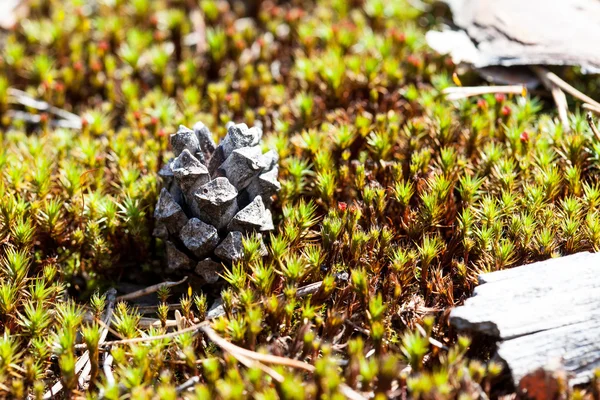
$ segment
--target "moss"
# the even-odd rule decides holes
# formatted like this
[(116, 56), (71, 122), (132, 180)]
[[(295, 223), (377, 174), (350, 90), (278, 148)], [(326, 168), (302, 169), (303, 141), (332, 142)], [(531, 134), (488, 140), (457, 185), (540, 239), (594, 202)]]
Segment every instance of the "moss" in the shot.
[[(571, 114), (569, 130), (557, 123), (556, 113), (537, 97), (493, 95), (450, 103), (440, 92), (451, 84), (454, 65), (425, 47), (424, 31), (436, 18), (421, 14), (404, 1), (260, 1), (246, 11), (242, 1), (99, 1), (91, 5), (78, 0), (41, 0), (30, 3), (30, 15), (4, 36), (0, 59), (0, 397), (40, 396), (60, 381), (61, 396), (191, 398), (338, 398), (352, 390), (381, 397), (472, 397), (489, 390), (499, 366), (466, 358), (470, 340), (450, 334), (443, 312), (464, 299), (474, 286), (479, 273), (600, 247), (600, 145), (580, 113)], [(310, 370), (254, 363), (216, 347), (204, 334), (184, 334), (142, 343), (117, 344), (108, 349), (99, 344), (109, 301), (99, 294), (118, 281), (163, 280), (164, 244), (151, 238), (153, 209), (159, 192), (158, 171), (172, 155), (168, 139), (180, 123), (190, 126), (200, 119), (221, 137), (226, 121), (262, 122), (266, 145), (279, 151), (282, 189), (274, 205), (275, 232), (268, 240), (269, 255), (263, 259), (251, 238), (245, 245), (245, 257), (223, 273), (221, 298), (226, 315), (211, 324), (215, 332), (238, 346), (306, 362)], [(205, 319), (212, 299), (211, 289), (192, 286), (180, 299), (161, 288), (151, 323), (134, 304), (116, 303), (108, 340), (164, 334)], [(9, 86), (82, 117), (80, 131), (56, 127), (56, 115), (15, 104)], [(79, 384), (77, 362), (89, 347), (92, 383)], [(593, 93), (599, 82), (568, 70), (571, 81)], [(298, 297), (301, 287), (323, 280), (321, 288), (310, 297)], [(102, 366), (109, 349), (113, 358), (111, 377)], [(16, 110), (27, 112), (33, 122), (23, 122)], [(192, 382), (191, 391), (178, 392), (185, 381)]]

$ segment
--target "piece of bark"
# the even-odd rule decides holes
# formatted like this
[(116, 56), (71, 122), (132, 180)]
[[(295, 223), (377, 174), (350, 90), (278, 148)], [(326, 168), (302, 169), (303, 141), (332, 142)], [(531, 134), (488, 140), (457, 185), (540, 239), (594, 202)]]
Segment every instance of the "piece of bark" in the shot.
[(570, 375), (569, 384), (574, 385), (584, 384), (590, 381), (596, 369), (600, 368), (600, 322), (600, 315), (592, 315), (582, 316), (582, 319), (588, 318), (589, 320), (527, 335), (500, 343), (497, 351), (498, 357), (506, 362), (510, 370), (514, 382), (517, 383), (532, 372), (545, 367), (556, 360), (560, 360), (563, 368)]
[(588, 382), (596, 368), (600, 367), (600, 344), (597, 340), (600, 335), (600, 253), (583, 252), (572, 255), (548, 260), (506, 270), (479, 275), (480, 286), (475, 289), (473, 297), (467, 300), (464, 305), (451, 311), (450, 320), (455, 328), (493, 337), (500, 341), (497, 354), (507, 365), (516, 384), (539, 369), (544, 368), (555, 360), (560, 359), (567, 373), (574, 377), (568, 382), (572, 385)]
[[(597, 73), (600, 69), (600, 53), (595, 42), (600, 35), (600, 3), (596, 0), (567, 0), (551, 2), (544, 0), (531, 0), (524, 2), (520, 0), (444, 0), (450, 7), (454, 24), (465, 31), (476, 50), (476, 54), (473, 58), (473, 49), (464, 50), (466, 55), (475, 59), (475, 67), (483, 67), (493, 65), (511, 66), (516, 65), (561, 65), (580, 66), (584, 71)], [(468, 48), (466, 40), (464, 48)]]

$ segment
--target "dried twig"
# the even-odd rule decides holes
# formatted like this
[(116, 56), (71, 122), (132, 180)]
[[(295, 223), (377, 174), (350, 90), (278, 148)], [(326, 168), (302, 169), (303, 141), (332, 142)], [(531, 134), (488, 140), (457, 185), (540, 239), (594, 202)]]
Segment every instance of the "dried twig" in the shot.
[(588, 112), (586, 116), (587, 121), (597, 141), (598, 140), (600, 143), (600, 132), (596, 126), (594, 122), (593, 117), (591, 112)]
[[(173, 332), (161, 335), (127, 339), (113, 341), (104, 343), (104, 346), (109, 346), (123, 344), (137, 343), (155, 340), (160, 340), (175, 337), (181, 334), (192, 332), (197, 333), (203, 326), (208, 324), (210, 320), (215, 319), (226, 314), (222, 306), (219, 306), (209, 312), (205, 321), (199, 323), (191, 326), (190, 327)], [(298, 289), (297, 296), (300, 297), (308, 295), (317, 292), (322, 285), (322, 281), (321, 281), (310, 284)], [(279, 295), (278, 298), (282, 299), (284, 295)]]
[[(304, 286), (300, 288), (296, 291), (296, 297), (303, 297), (312, 294), (316, 293), (322, 285), (322, 280), (314, 283)], [(220, 305), (210, 310), (207, 314), (207, 319), (214, 319), (226, 314), (225, 313), (224, 306)], [(280, 300), (285, 298), (285, 294), (281, 294), (276, 297)]]
[(196, 9), (191, 11), (190, 18), (194, 31), (184, 38), (184, 42), (189, 45), (195, 45), (196, 49), (195, 50), (197, 54), (203, 54), (207, 51), (208, 47), (206, 37), (206, 26), (204, 17), (203, 13), (200, 9)]
[(569, 130), (568, 111), (568, 106), (566, 96), (565, 94), (557, 84), (552, 81), (549, 77), (550, 72), (544, 68), (538, 67), (533, 69), (534, 71), (540, 79), (543, 85), (550, 91), (552, 95), (558, 111), (559, 118), (564, 129), (567, 131)]
[[(99, 321), (103, 327), (99, 341), (98, 346), (101, 347), (107, 337), (108, 331), (107, 327), (112, 319), (116, 295), (116, 290), (112, 288), (106, 292), (107, 305), (105, 310), (103, 319)], [(87, 349), (82, 356), (77, 361), (75, 367), (75, 374), (81, 373), (78, 380), (80, 386), (82, 386), (88, 378), (91, 370), (90, 359), (89, 360), (90, 355)], [(58, 381), (44, 394), (43, 399), (49, 399), (59, 393), (63, 388), (62, 382)]]
[(169, 339), (180, 335), (186, 333), (192, 332), (196, 334), (201, 326), (210, 323), (206, 320), (202, 322), (191, 326), (182, 330), (169, 333), (161, 335), (150, 336), (135, 338), (118, 340), (106, 342), (102, 345), (109, 346), (127, 344), (138, 343), (156, 340)]
[[(30, 113), (24, 111), (14, 110), (8, 110), (7, 114), (11, 119), (24, 121), (31, 124), (40, 124), (42, 120), (42, 116)], [(69, 120), (60, 119), (56, 120), (53, 119), (48, 122), (51, 127), (59, 128), (76, 129), (80, 129), (81, 125)]]
[(582, 108), (588, 111), (591, 111), (599, 115), (600, 115), (600, 108), (593, 106), (587, 103), (584, 103), (582, 106)]
[[(233, 355), (234, 357), (247, 366), (255, 366), (259, 368), (279, 382), (283, 382), (283, 377), (275, 371), (267, 367), (262, 366), (261, 362), (291, 367), (304, 370), (311, 373), (315, 371), (315, 366), (302, 361), (267, 354), (263, 354), (242, 348), (231, 343), (221, 337), (207, 324), (199, 328), (209, 339), (223, 350)], [(354, 390), (347, 385), (342, 383), (339, 387), (341, 392), (348, 398), (352, 400), (366, 400), (366, 397)], [(254, 364), (248, 365), (249, 361), (254, 362)]]
[(185, 382), (175, 388), (176, 392), (179, 394), (183, 392), (197, 384), (200, 380), (198, 376), (193, 376)]
[(539, 74), (544, 74), (547, 79), (560, 88), (574, 97), (599, 109), (600, 109), (600, 103), (591, 98), (578, 90), (560, 78), (555, 74), (544, 69), (540, 67), (535, 67), (534, 65), (533, 69)]
[[(138, 327), (143, 328), (158, 327), (162, 327), (162, 321), (159, 319), (142, 317), (138, 323)], [(177, 321), (175, 320), (166, 320), (164, 326), (167, 327), (173, 327), (177, 326)]]
[(109, 350), (106, 354), (103, 364), (103, 370), (106, 377), (106, 379), (108, 386), (110, 386), (114, 385), (115, 381), (112, 371), (112, 367), (113, 357), (110, 353), (110, 348), (107, 350)]
[(315, 368), (314, 366), (305, 362), (278, 356), (267, 354), (263, 354), (242, 348), (229, 342), (221, 337), (207, 324), (206, 324), (199, 327), (199, 328), (207, 337), (209, 339), (224, 350), (233, 354), (239, 354), (257, 361), (269, 364), (274, 364), (292, 367), (298, 369), (302, 369), (309, 372), (314, 372)]
[(159, 290), (164, 287), (173, 287), (185, 282), (187, 280), (187, 276), (180, 280), (172, 282), (172, 281), (163, 282), (158, 284), (147, 287), (147, 288), (123, 295), (117, 297), (117, 301), (122, 301), (129, 300), (141, 297), (155, 292)]
[[(9, 87), (8, 92), (10, 100), (26, 107), (33, 108), (39, 111), (54, 114), (63, 120), (54, 121), (54, 124), (63, 127), (77, 129), (81, 129), (82, 123), (81, 117), (67, 111), (51, 105), (47, 102), (35, 99), (25, 92), (21, 90)], [(12, 116), (17, 118), (24, 119), (31, 122), (39, 122), (35, 115), (16, 111), (13, 111)]]
[(521, 94), (526, 92), (525, 86), (521, 85), (509, 85), (507, 86), (486, 86), (464, 87), (449, 87), (443, 90), (442, 92), (448, 100), (457, 100), (480, 95), (497, 93), (514, 94)]
[[(136, 306), (137, 312), (140, 314), (149, 314), (156, 313), (159, 306), (160, 305), (150, 305), (146, 306)], [(182, 304), (178, 303), (175, 303), (167, 305), (170, 312), (180, 308)]]

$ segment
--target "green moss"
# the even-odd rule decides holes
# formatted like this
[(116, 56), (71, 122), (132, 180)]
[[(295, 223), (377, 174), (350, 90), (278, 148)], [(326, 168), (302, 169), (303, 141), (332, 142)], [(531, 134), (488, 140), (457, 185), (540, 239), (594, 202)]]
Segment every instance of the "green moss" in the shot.
[[(43, 0), (30, 3), (30, 16), (1, 38), (0, 68), (0, 397), (40, 396), (60, 381), (63, 396), (162, 398), (340, 398), (352, 390), (381, 397), (399, 397), (405, 389), (411, 396), (427, 398), (466, 397), (490, 390), (492, 378), (500, 374), (497, 364), (467, 360), (468, 339), (449, 335), (443, 312), (466, 297), (476, 283), (476, 274), (585, 250), (600, 250), (600, 147), (581, 113), (571, 114), (569, 128), (559, 125), (555, 113), (536, 97), (493, 95), (450, 103), (440, 92), (451, 84), (454, 65), (426, 48), (422, 26), (435, 18), (422, 16), (405, 1), (367, 1), (359, 7), (344, 1), (255, 2), (258, 8), (246, 10), (242, 2), (212, 1), (97, 1), (92, 7), (78, 0)], [(257, 240), (247, 240), (245, 258), (224, 272), (222, 297), (225, 316), (213, 322), (212, 329), (237, 346), (307, 362), (310, 370), (260, 364), (222, 351), (201, 334), (184, 334), (149, 342), (113, 345), (110, 349), (99, 345), (108, 299), (98, 294), (119, 280), (133, 280), (146, 273), (160, 281), (163, 247), (151, 237), (153, 208), (160, 188), (156, 173), (171, 155), (167, 139), (179, 124), (191, 125), (200, 119), (221, 137), (228, 120), (263, 123), (266, 145), (279, 151), (282, 189), (273, 207), (277, 230), (268, 240), (269, 256), (262, 258)], [(116, 303), (108, 340), (163, 334), (204, 320), (213, 298), (194, 286), (178, 299), (164, 287), (149, 322), (133, 304)], [(39, 112), (15, 104), (9, 86), (83, 117), (81, 131), (53, 127), (55, 114), (44, 112), (34, 125), (20, 121), (14, 111)], [(91, 382), (81, 385), (77, 380), (85, 346), (89, 349)], [(599, 81), (568, 71), (571, 81), (593, 93)], [(313, 296), (298, 298), (299, 288), (323, 280), (323, 285)], [(113, 359), (110, 377), (102, 365), (109, 349)], [(192, 390), (179, 393), (178, 386), (194, 377)]]

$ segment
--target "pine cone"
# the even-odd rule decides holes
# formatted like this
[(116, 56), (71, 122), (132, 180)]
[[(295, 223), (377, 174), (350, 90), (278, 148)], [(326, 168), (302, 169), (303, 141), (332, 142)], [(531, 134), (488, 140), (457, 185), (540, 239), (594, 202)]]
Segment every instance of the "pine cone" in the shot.
[(198, 121), (193, 130), (181, 125), (176, 133), (170, 136), (175, 157), (160, 170), (159, 175), (162, 179), (163, 185), (155, 210), (156, 227), (153, 235), (164, 240), (166, 244), (169, 271), (181, 274), (194, 272), (206, 283), (215, 283), (223, 263), (229, 264), (243, 257), (242, 239), (247, 235), (254, 233), (260, 234), (274, 229), (270, 207), (273, 195), (281, 189), (278, 180), (278, 154), (272, 150), (263, 154), (261, 147), (262, 130), (258, 127), (248, 128), (246, 124), (228, 124), (227, 134), (217, 147), (211, 133), (205, 125)]

